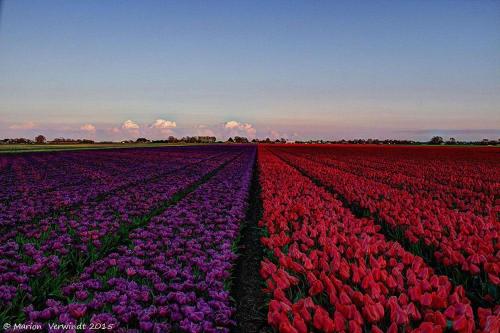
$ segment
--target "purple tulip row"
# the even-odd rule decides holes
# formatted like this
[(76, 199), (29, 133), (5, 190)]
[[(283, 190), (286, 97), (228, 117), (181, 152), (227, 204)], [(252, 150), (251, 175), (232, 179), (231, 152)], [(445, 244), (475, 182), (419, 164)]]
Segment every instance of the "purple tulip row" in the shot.
[(83, 203), (118, 189), (171, 172), (188, 165), (209, 158), (218, 154), (221, 150), (210, 147), (184, 147), (184, 152), (179, 148), (160, 148), (143, 151), (137, 150), (130, 152), (117, 151), (109, 152), (71, 152), (40, 155), (16, 156), (9, 162), (6, 157), (0, 157), (4, 161), (8, 161), (3, 168), (0, 182), (3, 186), (0, 192), (0, 226), (9, 226), (30, 220), (47, 214), (55, 210), (60, 210), (72, 205)]
[[(81, 271), (84, 265), (105, 253), (121, 242), (127, 241), (128, 231), (147, 221), (144, 217), (170, 200), (175, 194), (196, 182), (236, 155), (240, 151), (227, 151), (202, 163), (193, 164), (179, 171), (153, 181), (122, 190), (101, 201), (91, 202), (81, 208), (72, 210), (65, 215), (46, 218), (32, 224), (24, 224), (1, 236), (3, 244), (0, 248), (0, 261), (4, 269), (0, 268), (0, 298), (3, 304), (0, 308), (17, 308), (20, 302), (30, 301), (39, 294), (44, 294), (56, 292), (64, 280)], [(19, 297), (19, 293), (27, 296), (23, 299)], [(37, 286), (43, 283), (43, 287)]]
[[(91, 156), (89, 152), (84, 151), (80, 152), (74, 152), (34, 154), (24, 154), (12, 156), (0, 156), (0, 161), (6, 162), (1, 174), (0, 183), (5, 189), (0, 194), (0, 201), (8, 200), (11, 204), (14, 199), (26, 198), (35, 196), (39, 200), (41, 195), (54, 192), (69, 191), (72, 186), (84, 186), (91, 181), (93, 185), (115, 180), (122, 172), (131, 172), (139, 166), (148, 167), (145, 163), (141, 163), (128, 152), (129, 156), (125, 156), (112, 152), (98, 152)], [(128, 158), (128, 163), (122, 163)], [(147, 160), (149, 155), (145, 155)]]
[(37, 310), (30, 306), (25, 309), (28, 320), (37, 323), (45, 323), (55, 320), (61, 323), (75, 323), (81, 321), (111, 325), (115, 331), (167, 332), (174, 331), (197, 332), (227, 332), (234, 324), (231, 318), (234, 312), (226, 286), (231, 274), (231, 269), (236, 257), (232, 250), (238, 235), (241, 221), (245, 218), (249, 186), (256, 152), (254, 147), (242, 147), (243, 153), (227, 164), (211, 178), (177, 203), (149, 221), (146, 226), (136, 229), (130, 235), (131, 245), (120, 247), (114, 252), (88, 266), (76, 280), (62, 289), (65, 299), (46, 299), (45, 308)]
[[(174, 190), (179, 186), (183, 186), (178, 182), (188, 174), (193, 178), (206, 170), (208, 166), (216, 166), (223, 162), (237, 152), (223, 151), (218, 154), (196, 162), (177, 161), (171, 165), (165, 166), (165, 173), (160, 177), (151, 177), (139, 178), (140, 181), (133, 185), (115, 190), (107, 196), (99, 196), (87, 199), (84, 204), (69, 208), (59, 214), (53, 214), (39, 220), (22, 223), (17, 223), (10, 227), (6, 233), (0, 235), (0, 241), (6, 241), (20, 235), (24, 238), (31, 238), (35, 240), (47, 237), (47, 233), (53, 233), (54, 226), (60, 224), (63, 220), (67, 224), (72, 222), (79, 222), (83, 217), (98, 223), (101, 229), (103, 218), (112, 218), (118, 215), (122, 219), (129, 220), (129, 214), (131, 217), (143, 214), (156, 202), (169, 195), (164, 193), (166, 190), (165, 186)], [(104, 192), (97, 184), (92, 190), (98, 192)], [(75, 224), (74, 228), (80, 229), (83, 225)], [(155, 195), (144, 196), (148, 192)], [(153, 186), (164, 186), (159, 188)], [(186, 156), (187, 161), (191, 160)], [(86, 237), (83, 233), (81, 236)]]
[[(0, 201), (25, 195), (25, 196), (58, 190), (67, 186), (83, 184), (87, 181), (99, 182), (113, 180), (127, 175), (122, 173), (129, 173), (146, 169), (163, 169), (162, 163), (167, 158), (196, 158), (199, 154), (203, 159), (203, 155), (217, 153), (218, 149), (209, 146), (203, 147), (197, 147), (167, 147), (147, 149), (137, 149), (63, 152), (43, 153), (31, 153), (11, 155), (0, 155), (0, 184), (4, 190), (0, 194)], [(188, 148), (192, 148), (189, 155), (186, 154)]]

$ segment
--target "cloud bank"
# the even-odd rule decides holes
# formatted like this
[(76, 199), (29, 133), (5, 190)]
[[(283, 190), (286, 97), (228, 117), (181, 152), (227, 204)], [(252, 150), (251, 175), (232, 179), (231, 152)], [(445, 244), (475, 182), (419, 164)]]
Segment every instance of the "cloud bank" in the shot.
[(139, 129), (140, 127), (137, 123), (131, 120), (127, 120), (123, 122), (121, 128), (123, 129), (130, 130)]
[(87, 132), (94, 133), (96, 132), (96, 127), (94, 125), (90, 124), (85, 124), (80, 127), (80, 130)]
[(232, 120), (225, 123), (224, 124), (224, 132), (225, 136), (242, 136), (246, 137), (250, 139), (254, 139), (256, 136), (257, 131), (256, 130), (253, 126), (252, 124), (246, 123), (241, 123), (237, 121)]
[(157, 129), (169, 129), (177, 127), (177, 125), (175, 121), (171, 121), (162, 119), (158, 119), (149, 127)]
[(17, 130), (21, 130), (34, 129), (36, 126), (35, 122), (29, 121), (28, 122), (20, 123), (13, 124), (8, 127), (10, 129)]
[(0, 138), (33, 138), (37, 135), (42, 134), (51, 139), (58, 137), (73, 138), (91, 138), (98, 141), (105, 140), (119, 141), (124, 140), (134, 140), (140, 137), (156, 140), (161, 139), (167, 139), (170, 135), (180, 138), (184, 136), (214, 136), (219, 140), (226, 140), (230, 137), (239, 136), (246, 137), (251, 140), (255, 138), (264, 139), (268, 137), (273, 140), (281, 138), (296, 140), (323, 139), (388, 138), (427, 141), (434, 135), (439, 135), (445, 138), (454, 137), (458, 140), (465, 140), (498, 139), (500, 135), (500, 129), (490, 128), (467, 129), (455, 128), (410, 129), (400, 130), (381, 128), (365, 128), (357, 130), (347, 126), (330, 127), (326, 125), (322, 126), (303, 126), (303, 124), (273, 126), (263, 123), (256, 125), (252, 123), (231, 119), (224, 122), (208, 124), (181, 124), (167, 117), (162, 117), (143, 122), (132, 119), (114, 123), (97, 123), (91, 120), (85, 123), (41, 123), (34, 119), (21, 122), (8, 122), (0, 120)]

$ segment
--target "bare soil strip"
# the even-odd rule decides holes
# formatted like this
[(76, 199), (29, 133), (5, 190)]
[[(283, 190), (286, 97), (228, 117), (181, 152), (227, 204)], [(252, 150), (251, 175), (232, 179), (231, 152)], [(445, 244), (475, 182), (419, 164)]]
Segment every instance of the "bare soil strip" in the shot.
[(233, 332), (243, 332), (247, 333), (266, 332), (273, 332), (267, 324), (267, 300), (263, 291), (264, 283), (260, 275), (259, 271), (264, 251), (259, 239), (262, 235), (262, 231), (258, 226), (258, 222), (261, 218), (262, 214), (262, 203), (260, 193), (261, 189), (259, 184), (257, 163), (255, 163), (249, 197), (249, 206), (245, 222), (241, 230), (240, 240), (238, 244), (238, 257), (235, 268), (231, 293), (236, 305), (236, 313), (234, 317), (238, 325), (233, 329)]

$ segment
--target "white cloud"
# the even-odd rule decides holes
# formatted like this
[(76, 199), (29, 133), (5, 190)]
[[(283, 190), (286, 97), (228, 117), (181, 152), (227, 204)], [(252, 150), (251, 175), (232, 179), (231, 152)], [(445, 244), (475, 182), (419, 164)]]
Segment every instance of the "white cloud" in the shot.
[(211, 129), (205, 125), (197, 125), (196, 128), (196, 134), (199, 136), (216, 136), (215, 132)]
[(17, 130), (22, 129), (20, 130), (32, 129), (36, 127), (36, 125), (34, 122), (30, 121), (27, 122), (15, 124), (11, 124), (13, 125), (9, 126), (9, 129), (15, 129)]
[(139, 129), (139, 125), (135, 122), (131, 120), (127, 120), (121, 125), (122, 129), (126, 129), (135, 130)]
[(242, 123), (232, 120), (233, 121), (229, 121), (224, 124), (224, 128), (226, 129), (226, 134), (233, 136), (237, 135), (238, 136), (245, 136), (252, 139), (255, 138), (256, 134), (256, 130), (253, 126), (252, 124), (246, 123)]
[(236, 121), (230, 121), (225, 123), (224, 127), (229, 129), (238, 128), (240, 125), (241, 124)]
[(159, 129), (168, 129), (177, 127), (177, 125), (175, 121), (171, 121), (162, 119), (158, 119), (149, 127)]
[(85, 124), (80, 127), (80, 130), (88, 132), (94, 132), (96, 131), (96, 127), (94, 125), (90, 124)]

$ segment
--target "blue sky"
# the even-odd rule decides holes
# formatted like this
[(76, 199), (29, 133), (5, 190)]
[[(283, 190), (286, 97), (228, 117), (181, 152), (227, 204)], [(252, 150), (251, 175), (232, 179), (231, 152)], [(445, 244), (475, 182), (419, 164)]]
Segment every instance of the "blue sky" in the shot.
[(214, 134), (220, 137), (237, 134), (262, 137), (315, 138), (389, 137), (424, 139), (433, 134), (466, 138), (500, 137), (500, 1), (191, 1), (5, 0), (0, 25), (0, 137), (29, 136), (42, 133), (48, 136), (92, 137), (98, 139), (118, 139), (141, 135), (158, 138), (170, 135)]

